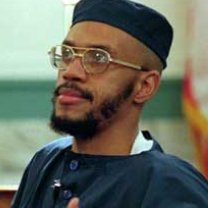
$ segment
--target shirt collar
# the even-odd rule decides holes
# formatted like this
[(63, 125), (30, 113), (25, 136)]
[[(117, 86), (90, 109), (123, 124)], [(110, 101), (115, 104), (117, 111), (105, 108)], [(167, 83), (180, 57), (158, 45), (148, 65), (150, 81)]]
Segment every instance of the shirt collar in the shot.
[(132, 155), (139, 154), (146, 151), (150, 151), (153, 145), (153, 141), (151, 140), (149, 140), (145, 139), (145, 138), (142, 132), (140, 130), (136, 138), (134, 143), (130, 154)]

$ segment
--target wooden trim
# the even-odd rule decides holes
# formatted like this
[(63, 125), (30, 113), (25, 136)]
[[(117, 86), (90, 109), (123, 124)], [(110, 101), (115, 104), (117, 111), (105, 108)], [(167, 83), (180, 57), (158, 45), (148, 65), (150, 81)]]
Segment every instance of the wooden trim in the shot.
[(0, 186), (0, 207), (3, 208), (9, 208), (11, 204), (11, 202), (16, 192), (17, 188), (17, 186)]

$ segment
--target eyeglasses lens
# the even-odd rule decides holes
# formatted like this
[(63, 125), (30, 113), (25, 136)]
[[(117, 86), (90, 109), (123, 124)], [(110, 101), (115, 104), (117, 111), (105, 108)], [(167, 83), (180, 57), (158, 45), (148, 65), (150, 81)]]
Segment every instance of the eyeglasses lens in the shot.
[[(93, 49), (92, 49), (85, 51), (82, 58), (82, 62), (83, 66), (89, 74), (90, 73), (100, 73), (104, 71), (108, 66), (109, 62), (109, 57), (107, 53), (105, 51)], [(65, 69), (71, 62), (76, 55), (71, 48), (63, 46), (57, 46), (52, 49), (51, 58), (52, 63), (56, 68), (61, 69)]]
[(90, 73), (100, 73), (104, 71), (107, 67), (109, 62), (108, 55), (106, 52), (99, 50), (92, 49), (94, 50), (89, 50), (84, 54), (83, 63), (86, 68), (86, 70)]
[(67, 65), (68, 64), (72, 61), (73, 57), (73, 53), (71, 49), (63, 46), (56, 46), (52, 52), (52, 61), (55, 67), (59, 68), (60, 69), (64, 69)]

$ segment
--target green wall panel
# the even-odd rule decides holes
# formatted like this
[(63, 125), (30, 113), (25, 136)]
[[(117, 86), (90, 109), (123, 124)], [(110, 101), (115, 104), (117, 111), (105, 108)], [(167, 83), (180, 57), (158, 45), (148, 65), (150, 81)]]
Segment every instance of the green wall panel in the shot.
[[(55, 83), (56, 82), (51, 80), (45, 81), (13, 81), (10, 80), (6, 81), (0, 81), (0, 119), (34, 119), (49, 118), (52, 106), (51, 103), (52, 93)], [(159, 91), (154, 97), (146, 106), (143, 115), (143, 119), (166, 118), (177, 118), (182, 117), (181, 100), (182, 80), (163, 80)]]
[(54, 83), (53, 81), (13, 81), (1, 81), (0, 84), (0, 119), (24, 119), (33, 118), (38, 119), (45, 118), (49, 117), (51, 109), (51, 97), (52, 97), (51, 93), (53, 89)]
[(160, 88), (158, 92), (150, 101), (146, 106), (144, 110), (143, 117), (146, 118), (178, 118), (182, 117), (182, 100), (181, 102), (182, 94), (182, 80), (163, 80), (161, 84)]

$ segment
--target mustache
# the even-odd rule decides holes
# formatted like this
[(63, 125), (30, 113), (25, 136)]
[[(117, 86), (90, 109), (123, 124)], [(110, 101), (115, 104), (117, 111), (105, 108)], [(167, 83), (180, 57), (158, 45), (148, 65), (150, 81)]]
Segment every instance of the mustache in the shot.
[(89, 90), (85, 89), (85, 90), (81, 88), (76, 84), (74, 83), (73, 83), (68, 82), (64, 83), (55, 88), (53, 95), (54, 98), (58, 96), (61, 93), (59, 93), (62, 88), (65, 88), (77, 91), (83, 98), (89, 100), (91, 103), (94, 99), (93, 95)]

